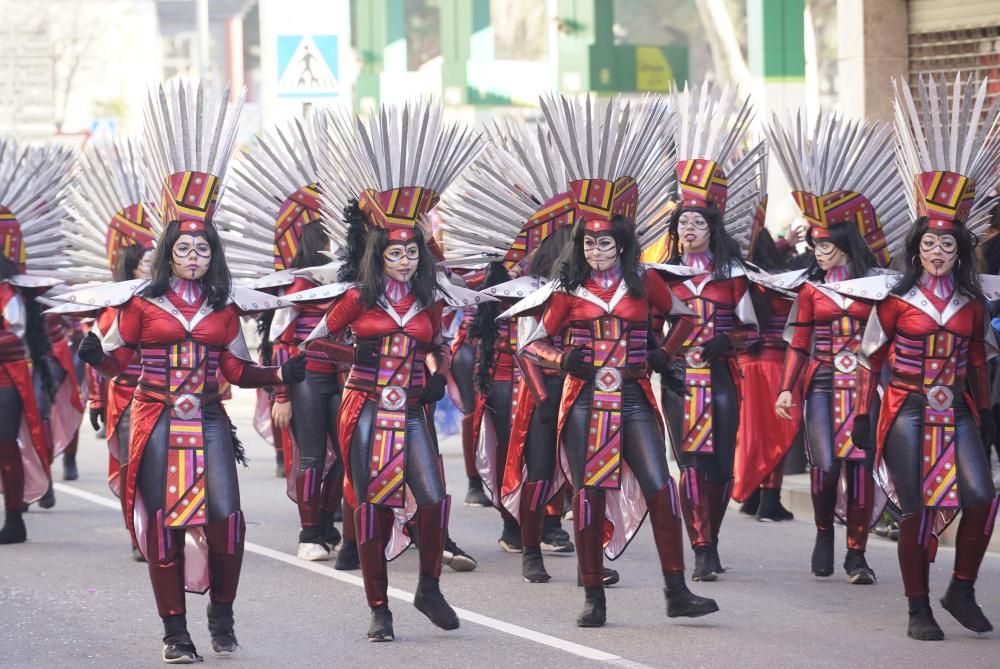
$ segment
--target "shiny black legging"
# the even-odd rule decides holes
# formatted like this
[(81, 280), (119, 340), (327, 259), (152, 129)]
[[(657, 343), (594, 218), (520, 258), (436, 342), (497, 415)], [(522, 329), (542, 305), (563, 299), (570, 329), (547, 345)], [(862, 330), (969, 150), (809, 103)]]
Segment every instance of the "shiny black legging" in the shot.
[[(217, 403), (205, 406), (202, 419), (204, 444), (206, 510), (208, 523), (225, 519), (240, 510), (240, 496), (230, 422)], [(159, 417), (146, 444), (139, 467), (137, 485), (152, 527), (157, 511), (164, 509), (169, 425), (169, 410), (165, 408)]]
[(468, 415), (475, 411), (476, 401), (476, 396), (474, 384), (474, 373), (476, 353), (474, 345), (467, 339), (455, 352), (452, 358), (450, 368), (452, 377), (460, 395), (460, 405), (457, 407), (461, 413)]
[[(131, 401), (120, 416), (116, 427), (115, 434), (119, 462), (122, 467), (127, 467), (129, 450), (129, 445), (131, 426), (131, 410), (132, 408)], [(124, 485), (124, 479), (121, 479), (122, 485)]]
[[(811, 466), (820, 470), (829, 475), (839, 473), (840, 460), (835, 459), (833, 412), (833, 368), (828, 366), (820, 366), (815, 373), (806, 394), (804, 409), (806, 446)], [(869, 409), (872, 427), (877, 425), (880, 403), (877, 396)], [(864, 407), (858, 406), (855, 413), (863, 413)]]
[[(643, 495), (649, 499), (667, 484), (670, 479), (663, 436), (659, 426), (659, 417), (636, 380), (625, 380), (622, 394), (621, 439), (623, 458), (637, 478)], [(566, 420), (562, 441), (570, 468), (574, 490), (580, 490), (583, 486), (593, 394), (593, 383), (588, 383), (575, 401)]]
[(22, 506), (24, 494), (24, 471), (17, 439), (22, 417), (22, 402), (20, 394), (14, 386), (0, 386), (0, 475), (2, 479), (5, 507), (6, 511), (16, 511)]
[(527, 470), (527, 481), (552, 481), (555, 475), (556, 459), (556, 441), (558, 426), (558, 414), (564, 380), (559, 375), (545, 377), (545, 386), (547, 397), (544, 406), (536, 406), (531, 419), (526, 439), (524, 457)]
[[(342, 388), (335, 373), (319, 373), (307, 370), (305, 381), (291, 386), (289, 392), (292, 408), (291, 425), (299, 451), (299, 475), (312, 469), (315, 482), (321, 480), (326, 459), (328, 439), (332, 441), (335, 453), (339, 453), (337, 434), (338, 417), (342, 394)], [(344, 477), (343, 464), (338, 456), (322, 484), (323, 489), (332, 482)]]
[(494, 474), (494, 481), (489, 483), (497, 492), (499, 489), (499, 482), (502, 481), (504, 464), (506, 460), (509, 445), (511, 422), (511, 407), (512, 381), (492, 381), (486, 404), (487, 410), (491, 413), (496, 439), (496, 470)]
[[(923, 509), (923, 489), (921, 473), (922, 454), (922, 427), (925, 398), (921, 394), (911, 393), (904, 402), (889, 430), (884, 447), (883, 455), (904, 515), (918, 512)], [(956, 432), (954, 441), (956, 448), (956, 461), (959, 493), (962, 507), (970, 507), (991, 503), (996, 494), (991, 476), (988, 458), (982, 443), (978, 427), (964, 399), (960, 396), (955, 396), (955, 416)]]
[[(686, 453), (681, 450), (684, 437), (684, 416), (687, 398), (676, 395), (665, 386), (661, 386), (661, 395), (675, 457), (681, 467), (697, 467), (710, 483), (722, 485), (733, 477), (733, 472), (739, 415), (738, 396), (728, 360), (718, 359), (710, 366), (710, 379), (712, 391), (712, 442), (714, 453), (709, 455)], [(679, 378), (683, 377), (684, 367), (676, 367), (674, 371)]]
[[(424, 406), (416, 403), (407, 406), (406, 421), (406, 432), (405, 482), (409, 492), (413, 495), (418, 506), (430, 506), (444, 499), (446, 492), (444, 479), (439, 462), (437, 446), (428, 425)], [(350, 451), (350, 469), (353, 487), (359, 504), (364, 502), (370, 474), (371, 442), (377, 406), (374, 400), (368, 399), (363, 406), (352, 436)]]

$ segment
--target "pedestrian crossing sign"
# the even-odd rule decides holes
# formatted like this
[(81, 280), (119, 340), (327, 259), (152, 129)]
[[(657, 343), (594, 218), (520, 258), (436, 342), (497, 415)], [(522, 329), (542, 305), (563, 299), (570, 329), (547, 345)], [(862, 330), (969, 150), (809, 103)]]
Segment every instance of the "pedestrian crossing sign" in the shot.
[(278, 98), (333, 98), (341, 94), (338, 52), (338, 35), (277, 35), (278, 84), (277, 93)]

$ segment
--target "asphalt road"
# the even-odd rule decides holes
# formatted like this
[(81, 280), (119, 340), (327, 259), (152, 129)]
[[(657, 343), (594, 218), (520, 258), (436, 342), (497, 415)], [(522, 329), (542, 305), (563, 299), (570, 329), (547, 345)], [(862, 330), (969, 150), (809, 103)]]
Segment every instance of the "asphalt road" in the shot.
[[(495, 511), (463, 507), (463, 471), (454, 440), (444, 443), (454, 504), (451, 532), (460, 545), (479, 559), (479, 570), (462, 574), (444, 570), (442, 588), (463, 619), (456, 632), (437, 630), (407, 600), (417, 581), (415, 551), (409, 551), (389, 566), (397, 642), (371, 645), (365, 641), (368, 618), (359, 572), (335, 572), (331, 563), (306, 563), (296, 560), (297, 513), (274, 474), (270, 448), (254, 434), (250, 423), (251, 395), (241, 394), (229, 406), (253, 462), (241, 477), (248, 543), (236, 614), (241, 653), (223, 660), (212, 656), (205, 621), (206, 598), (189, 594), (189, 628), (208, 664), (231, 667), (357, 667), (361, 666), (578, 668), (605, 665), (625, 667), (782, 667), (911, 666), (1000, 667), (1000, 640), (972, 635), (936, 606), (947, 640), (939, 643), (914, 642), (905, 637), (905, 605), (895, 559), (895, 544), (872, 537), (868, 558), (879, 577), (877, 586), (849, 586), (840, 574), (820, 580), (807, 573), (814, 529), (806, 520), (764, 525), (730, 511), (724, 528), (721, 555), (730, 570), (716, 583), (692, 585), (695, 592), (716, 597), (722, 611), (690, 623), (667, 620), (653, 541), (646, 528), (614, 566), (622, 572), (622, 583), (608, 591), (609, 624), (601, 629), (578, 629), (574, 623), (583, 595), (575, 585), (575, 558), (549, 557), (546, 562), (554, 581), (543, 585), (526, 584), (519, 576), (519, 557), (500, 553), (496, 543), (500, 527)], [(159, 667), (160, 628), (144, 566), (132, 561), (120, 513), (104, 482), (106, 449), (85, 426), (80, 444), (80, 481), (59, 485), (55, 509), (27, 513), (29, 543), (0, 548), (0, 667)], [(987, 614), (1000, 624), (1000, 556), (989, 554), (976, 590)], [(932, 571), (932, 591), (939, 598), (947, 584), (954, 552), (942, 547)], [(843, 553), (842, 529), (838, 528), (838, 561)]]

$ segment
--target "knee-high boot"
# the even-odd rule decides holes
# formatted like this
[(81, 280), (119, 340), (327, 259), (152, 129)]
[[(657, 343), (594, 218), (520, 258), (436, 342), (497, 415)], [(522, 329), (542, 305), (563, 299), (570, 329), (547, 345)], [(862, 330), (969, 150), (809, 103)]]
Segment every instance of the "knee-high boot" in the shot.
[(710, 488), (702, 471), (696, 467), (682, 467), (680, 477), (680, 495), (681, 507), (690, 542), (695, 553), (696, 562), (692, 577), (695, 581), (713, 581), (717, 578), (713, 569), (712, 558), (712, 547), (713, 531), (709, 500)]
[(991, 632), (993, 628), (975, 600), (974, 584), (978, 576), (978, 571), (988, 545), (991, 538), (997, 513), (998, 499), (994, 499), (991, 503), (963, 509), (962, 516), (957, 533), (955, 565), (952, 579), (948, 589), (941, 601), (943, 607), (953, 615), (963, 626), (977, 633)]
[(543, 583), (551, 579), (545, 568), (540, 548), (542, 533), (542, 529), (550, 485), (550, 481), (530, 481), (523, 484), (519, 507), (521, 540), (523, 548), (522, 559), (522, 576), (526, 581), (534, 583)]
[(845, 466), (848, 484), (847, 535), (847, 552), (844, 563), (844, 568), (847, 573), (849, 582), (853, 584), (872, 584), (877, 581), (874, 572), (866, 562), (865, 553), (866, 545), (872, 520), (872, 509), (874, 502), (874, 479), (870, 470), (862, 462), (850, 462)]
[(184, 568), (184, 556), (185, 530), (169, 530), (163, 526), (163, 512), (159, 510), (146, 532), (146, 554), (148, 565), (148, 571), (158, 612), (161, 618), (167, 618), (173, 616), (182, 616), (186, 615)]
[(356, 518), (355, 509), (350, 505), (346, 496), (343, 499), (343, 540), (334, 567), (338, 570), (354, 570), (360, 568), (360, 562), (356, 531)]
[(834, 565), (834, 519), (840, 470), (838, 462), (838, 467), (835, 473), (828, 473), (817, 467), (811, 468), (811, 491), (817, 535), (811, 560), (811, 570), (815, 575), (823, 577), (829, 576), (833, 573)]
[(908, 612), (909, 616), (907, 634), (912, 638), (920, 640), (939, 640), (944, 638), (943, 632), (936, 622), (930, 607), (929, 598), (929, 566), (936, 552), (937, 539), (933, 534), (933, 511), (923, 510), (917, 513), (905, 515), (899, 522), (899, 533), (897, 551), (904, 588), (908, 603)]
[(585, 591), (585, 601), (583, 610), (577, 618), (577, 625), (583, 627), (596, 627), (603, 626), (606, 620), (606, 603), (603, 586), (603, 554), (605, 509), (606, 501), (604, 491), (596, 488), (582, 488), (574, 498), (574, 529), (580, 574)]
[(208, 626), (212, 639), (212, 646), (217, 654), (230, 654), (236, 651), (239, 647), (234, 631), (233, 605), (237, 592), (241, 572), (244, 550), (245, 520), (242, 512), (238, 511), (222, 520), (207, 524), (204, 528), (209, 550), (209, 566), (210, 600), (208, 607)]
[(301, 528), (299, 541), (303, 543), (317, 543), (321, 541), (319, 516), (320, 512), (321, 470), (317, 467), (309, 467), (299, 470), (296, 474), (295, 484)]
[(372, 611), (368, 635), (369, 641), (392, 641), (394, 637), (391, 612), (388, 607), (388, 587), (387, 564), (385, 549), (390, 537), (394, 516), (391, 508), (365, 503), (361, 503), (354, 513), (354, 522), (357, 535), (357, 546), (367, 602)]
[(715, 574), (722, 574), (726, 570), (722, 567), (718, 549), (721, 526), (730, 501), (733, 480), (729, 479), (721, 483), (706, 481), (706, 487), (709, 506), (709, 513), (711, 520), (711, 542), (710, 567)]
[(451, 497), (447, 495), (444, 499), (432, 505), (418, 507), (416, 516), (417, 528), (419, 536), (419, 583), (414, 599), (414, 606), (431, 620), (436, 625), (447, 630), (458, 629), (460, 620), (442, 595), (439, 582), (442, 566), (442, 558), (449, 520)]
[(5, 519), (3, 527), (0, 531), (0, 544), (23, 543), (26, 539), (26, 529), (23, 521), (21, 509), (24, 495), (24, 479), (23, 466), (18, 445), (15, 440), (0, 440), (0, 483), (3, 489), (4, 497)]

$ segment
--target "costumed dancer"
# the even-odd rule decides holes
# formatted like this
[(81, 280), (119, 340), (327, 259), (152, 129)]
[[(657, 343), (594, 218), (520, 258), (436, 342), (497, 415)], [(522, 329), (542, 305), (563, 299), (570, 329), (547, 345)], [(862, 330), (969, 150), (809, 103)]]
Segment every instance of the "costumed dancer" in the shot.
[(235, 143), (243, 92), (229, 105), (229, 92), (181, 82), (151, 91), (145, 109), (144, 158), (149, 161), (150, 186), (162, 188), (160, 219), (166, 223), (153, 256), (150, 282), (117, 284), (67, 293), (60, 298), (79, 304), (100, 303), (118, 307), (117, 317), (102, 340), (91, 332), (80, 345), (79, 356), (109, 377), (118, 376), (139, 354), (142, 368), (132, 405), (128, 471), (123, 486), (127, 526), (146, 558), (157, 609), (164, 623), (163, 660), (167, 663), (188, 663), (201, 660), (187, 630), (185, 590), (211, 593), (207, 616), (214, 652), (228, 655), (239, 649), (234, 630), (233, 608), (242, 564), (245, 529), (235, 463), (245, 459), (231, 423), (219, 401), (218, 370), (233, 384), (245, 387), (295, 383), (304, 378), (305, 356), (288, 361), (280, 368), (255, 366), (242, 335), (240, 315), (283, 306), (280, 298), (232, 286), (222, 242), (212, 221), (222, 180)]
[[(295, 275), (291, 272), (330, 264), (331, 232), (320, 218), (320, 190), (316, 140), (313, 126), (297, 121), (258, 138), (258, 145), (233, 166), (236, 178), (227, 190), (228, 195), (220, 213), (220, 228), (231, 228), (241, 236), (222, 234), (252, 271), (269, 270), (272, 274), (249, 284), (250, 288), (274, 290), (285, 296), (318, 286), (309, 275)], [(278, 386), (273, 389), (274, 401), (270, 408), (271, 432), (287, 434), (291, 456), (286, 462), (288, 496), (297, 504), (300, 520), (297, 557), (306, 561), (330, 560), (331, 548), (342, 540), (333, 523), (333, 515), (341, 501), (344, 471), (337, 440), (337, 421), (342, 391), (337, 362), (315, 347), (306, 348), (302, 345), (330, 306), (326, 303), (302, 303), (261, 317), (265, 330), (262, 344), (271, 347), (273, 364), (280, 364), (304, 351), (307, 357), (305, 381), (290, 387)], [(353, 356), (351, 344), (342, 342), (342, 358)], [(332, 277), (322, 283), (334, 281), (338, 266), (332, 263)]]
[[(319, 346), (349, 330), (355, 343), (354, 362), (344, 390), (339, 419), (341, 453), (348, 464), (344, 495), (355, 510), (355, 525), (366, 597), (372, 613), (368, 634), (369, 641), (393, 641), (393, 615), (389, 609), (387, 561), (399, 555), (409, 544), (406, 526), (413, 519), (419, 547), (419, 581), (413, 604), (438, 627), (451, 631), (459, 626), (458, 617), (443, 596), (439, 584), (450, 509), (438, 448), (428, 416), (432, 404), (444, 396), (450, 351), (441, 337), (443, 307), (463, 308), (493, 299), (453, 285), (437, 272), (418, 220), (437, 204), (440, 193), (476, 155), (480, 141), (470, 131), (445, 121), (439, 103), (423, 100), (400, 106), (383, 105), (369, 120), (357, 120), (328, 111), (319, 118), (325, 141), (320, 157), (323, 208), (331, 225), (343, 225), (337, 234), (347, 240), (347, 255), (339, 283), (296, 293), (287, 298), (294, 302), (334, 300), (332, 306), (311, 336)], [(333, 211), (344, 206), (344, 220), (336, 223)]]
[[(63, 455), (64, 479), (66, 474), (78, 474), (76, 459), (80, 426), (85, 409), (84, 400), (70, 344), (73, 328), (71, 320), (61, 313), (46, 313), (45, 318), (52, 353), (47, 357), (50, 376), (53, 383), (53, 393), (44, 392), (40, 378), (36, 375), (39, 408), (50, 437), (53, 458)], [(51, 489), (39, 503), (44, 509), (54, 505), (54, 494)]]
[(906, 232), (898, 228), (905, 215), (905, 197), (892, 163), (890, 127), (871, 121), (850, 121), (822, 111), (812, 128), (802, 115), (783, 123), (775, 119), (768, 130), (774, 152), (793, 190), (792, 194), (810, 227), (808, 237), (816, 262), (804, 270), (771, 277), (774, 286), (799, 293), (788, 319), (786, 338), (789, 343), (775, 408), (780, 419), (797, 420), (801, 403), (806, 448), (810, 464), (811, 490), (817, 534), (811, 560), (811, 573), (825, 578), (834, 572), (834, 521), (838, 511), (847, 525), (844, 569), (851, 584), (874, 584), (877, 577), (864, 558), (868, 534), (884, 507), (884, 496), (875, 492), (871, 458), (851, 441), (851, 431), (855, 415), (877, 412), (877, 398), (860, 396), (856, 384), (856, 367), (863, 329), (872, 309), (872, 300), (847, 297), (836, 292), (837, 283), (874, 274), (889, 264), (891, 244)]
[(941, 604), (962, 626), (981, 634), (994, 629), (975, 600), (974, 585), (997, 518), (998, 500), (990, 470), (988, 452), (997, 439), (991, 408), (987, 361), (998, 352), (984, 302), (1000, 298), (1000, 276), (975, 276), (975, 237), (987, 230), (992, 193), (1000, 183), (1000, 99), (987, 104), (990, 95), (986, 79), (980, 84), (957, 75), (952, 85), (943, 78), (920, 78), (914, 95), (906, 81), (894, 81), (897, 154), (900, 175), (913, 186), (908, 197), (914, 224), (906, 241), (904, 274), (897, 281), (860, 280), (851, 282), (851, 294), (870, 289), (879, 301), (867, 324), (861, 346), (858, 391), (861, 398), (874, 398), (881, 369), (887, 365), (889, 374), (878, 418), (860, 412), (854, 421), (854, 441), (859, 447), (876, 449), (876, 457), (886, 462), (889, 482), (903, 514), (899, 523), (898, 556), (909, 612), (907, 635), (918, 640), (941, 640), (943, 636), (929, 605), (929, 564), (934, 560), (939, 532), (961, 512), (956, 538), (954, 572)]
[(3, 251), (0, 261), (0, 488), (4, 496), (5, 519), (0, 534), (0, 544), (23, 543), (27, 535), (22, 513), (26, 505), (40, 500), (51, 488), (49, 437), (38, 406), (32, 370), (37, 368), (44, 392), (52, 392), (53, 386), (47, 361), (50, 350), (44, 317), (37, 296), (59, 283), (62, 269), (68, 264), (60, 257), (65, 245), (62, 225), (66, 216), (62, 203), (71, 170), (71, 162), (63, 151), (54, 148), (36, 149), (21, 146), (13, 139), (0, 139), (0, 247)]
[[(740, 384), (740, 428), (737, 434), (737, 447), (734, 463), (733, 499), (742, 503), (741, 512), (753, 515), (760, 521), (781, 521), (793, 519), (794, 515), (782, 505), (780, 498), (785, 457), (800, 433), (801, 423), (800, 414), (795, 414), (796, 420), (775, 420), (771, 417), (773, 404), (772, 399), (779, 393), (781, 374), (787, 345), (783, 338), (784, 329), (794, 301), (794, 294), (770, 288), (758, 282), (751, 284), (751, 294), (759, 326), (758, 334), (751, 337), (749, 347), (737, 355), (737, 363), (743, 377)], [(770, 273), (783, 271), (785, 260), (764, 225), (767, 197), (763, 196), (754, 218), (747, 258), (756, 267)]]
[[(490, 262), (483, 292), (500, 300), (480, 306), (470, 330), (478, 346), (475, 374), (479, 400), (475, 411), (476, 463), (480, 478), (503, 519), (503, 532), (498, 543), (505, 552), (522, 553), (522, 575), (527, 582), (542, 583), (551, 579), (543, 564), (541, 544), (547, 503), (562, 490), (563, 476), (556, 468), (556, 419), (563, 380), (558, 370), (544, 370), (528, 359), (515, 359), (518, 329), (523, 322), (519, 318), (497, 319), (497, 315), (542, 286), (567, 240), (576, 212), (575, 202), (566, 190), (568, 179), (545, 129), (536, 132), (524, 126), (511, 125), (491, 128), (492, 143), (464, 173), (442, 203), (448, 254), (472, 263)], [(561, 552), (573, 552), (572, 543), (564, 542)], [(453, 256), (450, 267), (464, 261)]]
[[(657, 210), (658, 197), (669, 190), (671, 164), (660, 155), (669, 149), (672, 116), (661, 98), (650, 97), (634, 105), (615, 97), (605, 103), (589, 98), (575, 102), (557, 95), (541, 99), (542, 112), (562, 159), (577, 212), (572, 239), (556, 279), (500, 316), (507, 319), (540, 309), (537, 327), (518, 341), (524, 355), (542, 365), (566, 371), (558, 422), (559, 463), (574, 487), (573, 514), (577, 556), (585, 592), (584, 608), (576, 619), (579, 627), (600, 627), (606, 623), (606, 603), (603, 585), (603, 558), (619, 558), (649, 512), (664, 581), (668, 617), (698, 617), (719, 610), (714, 600), (695, 596), (685, 585), (681, 511), (677, 490), (667, 467), (663, 426), (649, 382), (649, 369), (667, 369), (681, 337), (690, 329), (690, 320), (682, 319), (665, 346), (648, 351), (650, 316), (693, 316), (676, 298), (658, 273), (639, 264), (640, 244), (635, 221)], [(585, 145), (578, 137), (593, 138)], [(561, 335), (561, 347), (553, 340)]]
[(669, 223), (667, 273), (671, 290), (697, 315), (695, 328), (688, 334), (672, 368), (661, 375), (661, 396), (674, 453), (680, 466), (681, 501), (690, 542), (696, 559), (692, 580), (713, 582), (723, 570), (718, 550), (720, 528), (731, 497), (739, 413), (737, 351), (745, 349), (757, 326), (748, 280), (736, 237), (747, 238), (763, 185), (760, 181), (760, 166), (766, 158), (763, 142), (736, 158), (752, 113), (749, 97), (741, 100), (736, 90), (712, 88), (706, 82), (699, 91), (674, 92), (672, 103), (679, 116), (676, 126), (678, 202)]
[[(148, 279), (154, 241), (161, 230), (154, 228), (155, 192), (148, 185), (142, 173), (143, 162), (138, 145), (125, 138), (114, 139), (98, 137), (93, 139), (84, 147), (76, 180), (70, 190), (69, 206), (75, 224), (66, 232), (71, 246), (66, 252), (73, 264), (70, 284), (140, 281)], [(92, 427), (97, 431), (103, 421), (108, 447), (108, 483), (112, 492), (124, 502), (121, 483), (128, 478), (128, 452), (130, 439), (131, 403), (142, 369), (138, 360), (133, 360), (121, 373), (107, 380), (93, 367), (87, 366), (91, 387), (89, 414)], [(118, 310), (112, 307), (103, 307), (95, 311), (91, 331), (101, 338), (113, 327)], [(51, 311), (69, 311), (77, 305), (64, 304)], [(142, 553), (133, 545), (133, 556), (139, 559)]]

